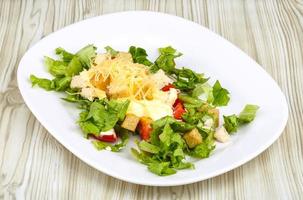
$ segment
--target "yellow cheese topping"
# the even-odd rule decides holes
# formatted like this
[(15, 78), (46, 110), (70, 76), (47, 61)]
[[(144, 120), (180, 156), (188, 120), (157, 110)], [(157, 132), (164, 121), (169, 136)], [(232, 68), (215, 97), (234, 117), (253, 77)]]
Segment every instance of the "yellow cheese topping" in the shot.
[(129, 99), (131, 102), (128, 109), (127, 114), (133, 114), (139, 117), (149, 117), (155, 120), (165, 116), (172, 116), (172, 106), (177, 97), (177, 92), (174, 88), (167, 92), (161, 91), (161, 88), (173, 81), (161, 70), (154, 74), (150, 74), (148, 67), (142, 64), (134, 63), (131, 54), (123, 52), (119, 52), (114, 58), (109, 54), (101, 54), (97, 55), (90, 69), (82, 72), (78, 75), (73, 77), (71, 83), (71, 87), (81, 89), (80, 95), (90, 100), (97, 98), (101, 99), (107, 97), (117, 99)]

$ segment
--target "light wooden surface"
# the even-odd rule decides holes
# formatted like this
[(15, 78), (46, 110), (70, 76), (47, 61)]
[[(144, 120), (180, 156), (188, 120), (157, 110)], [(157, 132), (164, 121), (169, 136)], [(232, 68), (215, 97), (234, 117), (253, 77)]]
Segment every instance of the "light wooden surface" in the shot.
[[(264, 1), (240, 0), (221, 1), (217, 0), (200, 1), (196, 0), (188, 1), (184, 0), (166, 1), (155, 0), (145, 1), (136, 0), (100, 1), (91, 0), (85, 1), (62, 0), (34, 1), (0, 0), (0, 181), (0, 199), (111, 199), (303, 199), (303, 193), (303, 82), (303, 2), (299, 0)], [(217, 177), (190, 185), (174, 187), (150, 187), (131, 184), (110, 177), (88, 166), (73, 155), (54, 139), (40, 124), (31, 113), (24, 103), (17, 88), (16, 73), (19, 61), (28, 48), (45, 36), (54, 31), (77, 21), (106, 13), (136, 9), (159, 11), (178, 15), (201, 24), (218, 33), (242, 49), (264, 67), (278, 83), (287, 97), (290, 112), (288, 124), (283, 134), (274, 144), (258, 157), (244, 165), (234, 170)]]

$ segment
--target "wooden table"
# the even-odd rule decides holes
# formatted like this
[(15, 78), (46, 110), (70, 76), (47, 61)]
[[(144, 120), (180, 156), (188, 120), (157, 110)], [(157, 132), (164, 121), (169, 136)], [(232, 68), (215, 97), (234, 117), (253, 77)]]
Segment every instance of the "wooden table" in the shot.
[[(264, 1), (240, 0), (223, 1), (217, 0), (200, 1), (172, 0), (162, 1), (158, 0), (142, 1), (138, 0), (68, 1), (34, 1), (0, 0), (0, 134), (0, 199), (26, 198), (31, 199), (175, 199), (302, 199), (303, 187), (303, 75), (303, 2), (299, 0)], [(205, 26), (219, 34), (239, 47), (259, 63), (278, 83), (286, 95), (289, 105), (290, 114), (288, 123), (281, 137), (269, 148), (259, 156), (246, 164), (236, 169), (215, 178), (189, 185), (174, 187), (150, 187), (131, 184), (110, 177), (90, 167), (69, 152), (50, 135), (40, 124), (31, 113), (24, 103), (17, 86), (16, 73), (19, 61), (28, 48), (50, 33), (76, 21), (104, 14), (125, 10), (148, 10), (164, 12), (184, 17)]]

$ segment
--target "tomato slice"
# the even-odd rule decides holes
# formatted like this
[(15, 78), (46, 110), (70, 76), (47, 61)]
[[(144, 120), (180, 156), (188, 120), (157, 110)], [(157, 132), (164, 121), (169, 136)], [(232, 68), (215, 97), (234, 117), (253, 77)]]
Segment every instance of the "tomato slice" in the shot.
[(107, 142), (116, 142), (117, 140), (117, 136), (115, 132), (111, 133), (113, 134), (107, 135), (108, 134), (104, 135), (100, 134), (99, 136), (93, 136), (94, 138), (100, 141)]
[(182, 102), (178, 99), (177, 99), (173, 107), (173, 114), (175, 119), (182, 120), (182, 116), (186, 111)]
[(149, 140), (151, 132), (152, 132), (152, 128), (151, 126), (152, 120), (150, 118), (146, 117), (142, 117), (140, 120), (139, 125), (138, 123), (138, 128), (140, 136), (142, 140)]
[(175, 86), (173, 84), (169, 84), (165, 86), (160, 90), (167, 92), (165, 91), (169, 91), (171, 88), (175, 88)]

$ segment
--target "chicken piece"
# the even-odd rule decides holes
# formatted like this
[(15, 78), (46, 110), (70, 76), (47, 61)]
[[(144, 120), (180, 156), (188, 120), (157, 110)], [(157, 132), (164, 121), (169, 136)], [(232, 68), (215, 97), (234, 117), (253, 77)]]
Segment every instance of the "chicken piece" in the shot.
[(214, 135), (215, 138), (220, 142), (224, 143), (228, 141), (229, 141), (230, 137), (230, 136), (224, 127), (223, 125), (221, 128), (217, 129)]
[(90, 86), (89, 81), (91, 75), (89, 71), (85, 70), (83, 71), (78, 75), (74, 76), (73, 75), (70, 86), (72, 88), (82, 88)]
[(138, 124), (140, 120), (140, 118), (135, 115), (131, 114), (127, 114), (121, 126), (122, 127), (126, 129), (134, 132), (135, 131)]
[(189, 148), (193, 148), (199, 144), (203, 143), (202, 142), (202, 137), (198, 130), (198, 129), (195, 128), (193, 129), (189, 132), (183, 135), (183, 137), (187, 144)]
[(99, 54), (95, 57), (94, 62), (94, 64), (97, 65), (102, 63), (106, 60), (108, 60), (112, 57), (110, 55), (106, 54)]
[(160, 89), (161, 89), (165, 86), (173, 82), (173, 80), (167, 76), (163, 70), (161, 69), (159, 70), (155, 73), (153, 74), (151, 78), (153, 79), (155, 83), (157, 88)]
[(176, 101), (176, 100), (178, 97), (178, 91), (176, 89), (172, 88), (168, 91), (158, 91), (154, 92), (154, 99), (158, 99), (164, 103), (172, 106)]
[(212, 128), (214, 125), (214, 120), (212, 118), (208, 118), (210, 119), (205, 120), (204, 125), (205, 126), (209, 128)]

